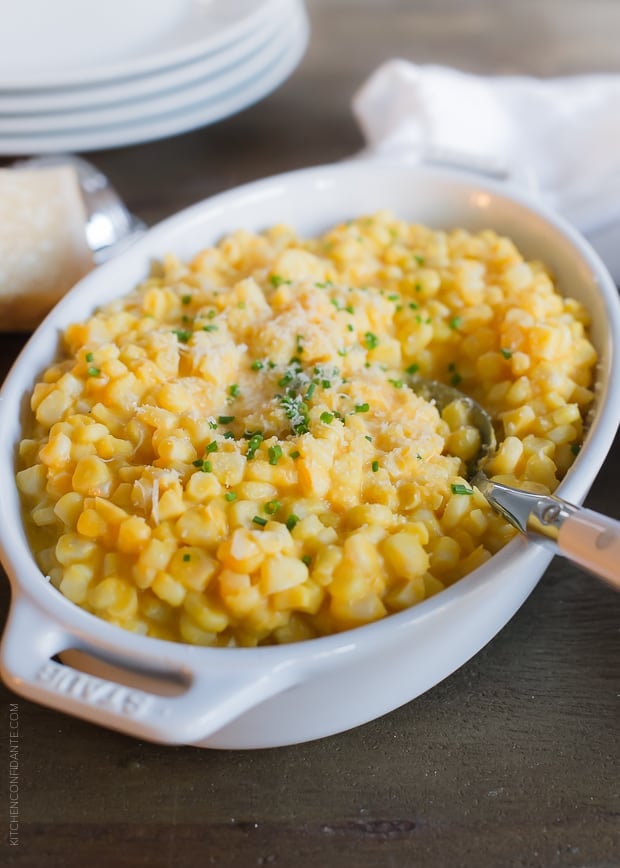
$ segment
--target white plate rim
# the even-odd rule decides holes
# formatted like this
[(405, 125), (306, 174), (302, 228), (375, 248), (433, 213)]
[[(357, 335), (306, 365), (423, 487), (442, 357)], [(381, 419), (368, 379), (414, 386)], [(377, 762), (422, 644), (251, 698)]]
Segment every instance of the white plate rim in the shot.
[(187, 132), (213, 123), (240, 111), (265, 97), (283, 82), (294, 70), (303, 56), (308, 42), (309, 28), (305, 15), (297, 39), (289, 38), (286, 49), (274, 62), (269, 64), (264, 75), (254, 77), (243, 87), (239, 87), (227, 95), (223, 94), (218, 100), (207, 100), (179, 112), (172, 112), (165, 116), (158, 117), (148, 123), (126, 124), (89, 130), (75, 134), (63, 133), (20, 137), (0, 135), (0, 156), (20, 156), (59, 153), (69, 151), (86, 152), (139, 144)]
[[(216, 74), (234, 64), (242, 61), (266, 45), (281, 23), (275, 19), (264, 23), (250, 34), (219, 51), (213, 52), (167, 69), (154, 71), (130, 78), (77, 87), (10, 95), (4, 95), (0, 89), (0, 121), (6, 117), (17, 118), (39, 115), (50, 115), (63, 112), (78, 111), (93, 107), (125, 102), (145, 96), (149, 96), (187, 84), (191, 84), (204, 77)], [(300, 0), (291, 0), (297, 5)]]
[[(44, 74), (10, 80), (0, 88), (0, 93), (20, 93), (24, 91), (37, 90), (47, 91), (56, 88), (90, 84), (135, 76), (158, 70), (166, 69), (218, 50), (241, 38), (260, 24), (262, 20), (275, 14), (278, 7), (288, 0), (255, 0), (258, 6), (216, 34), (204, 33), (205, 20), (201, 22), (200, 15), (196, 10), (201, 5), (193, 0), (188, 7), (188, 20), (185, 24), (189, 34), (194, 27), (203, 31), (196, 39), (188, 39), (186, 44), (173, 49), (151, 52), (135, 58), (90, 68), (55, 74)], [(193, 12), (197, 20), (192, 24), (191, 19)], [(230, 3), (234, 0), (221, 0), (222, 3)], [(2, 72), (6, 82), (6, 72)]]
[(18, 137), (34, 135), (77, 134), (96, 128), (114, 127), (136, 123), (145, 124), (173, 112), (189, 109), (196, 104), (219, 99), (224, 95), (244, 86), (248, 82), (261, 75), (272, 61), (277, 61), (299, 26), (300, 17), (296, 14), (288, 24), (286, 32), (278, 29), (266, 43), (248, 57), (235, 63), (230, 67), (212, 76), (207, 76), (192, 83), (155, 93), (149, 97), (142, 97), (100, 108), (56, 113), (44, 116), (24, 117), (8, 120), (0, 116), (0, 137)]

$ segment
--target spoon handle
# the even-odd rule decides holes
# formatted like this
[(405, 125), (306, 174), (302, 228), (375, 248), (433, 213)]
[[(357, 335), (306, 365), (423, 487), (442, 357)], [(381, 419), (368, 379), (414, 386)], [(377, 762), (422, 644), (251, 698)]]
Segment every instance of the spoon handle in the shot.
[(620, 591), (620, 522), (585, 508), (578, 508), (564, 520), (559, 530), (557, 541), (559, 553), (606, 580), (606, 581)]

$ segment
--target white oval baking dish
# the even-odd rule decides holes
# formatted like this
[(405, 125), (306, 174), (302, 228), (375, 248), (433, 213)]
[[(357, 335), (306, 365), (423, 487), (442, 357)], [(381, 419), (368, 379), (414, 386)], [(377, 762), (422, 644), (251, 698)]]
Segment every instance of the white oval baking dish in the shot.
[(439, 227), (492, 228), (513, 238), (527, 256), (543, 259), (555, 273), (561, 290), (586, 304), (592, 315), (591, 337), (600, 355), (596, 404), (585, 444), (558, 492), (569, 501), (582, 501), (601, 466), (620, 422), (620, 308), (614, 283), (587, 243), (566, 223), (529, 198), (472, 175), (447, 170), (361, 161), (303, 170), (263, 180), (211, 198), (163, 222), (117, 258), (88, 276), (57, 306), (28, 342), (0, 392), (0, 473), (6, 487), (0, 502), (0, 552), (12, 586), (12, 603), (0, 651), (1, 676), (12, 689), (30, 699), (146, 740), (220, 748), (255, 748), (290, 744), (333, 734), (375, 718), (411, 700), (446, 677), (484, 646), (506, 623), (532, 591), (552, 556), (539, 544), (518, 537), (483, 566), (438, 595), (409, 610), (344, 633), (285, 646), (233, 649), (200, 648), (137, 636), (100, 620), (68, 601), (45, 580), (30, 551), (23, 527), (15, 478), (15, 454), (33, 383), (57, 352), (58, 334), (67, 324), (87, 316), (95, 306), (128, 292), (148, 271), (151, 261), (172, 250), (184, 259), (217, 240), (222, 234), (242, 227), (259, 230), (277, 222), (289, 222), (303, 235), (320, 233), (335, 222), (388, 207), (400, 217)]

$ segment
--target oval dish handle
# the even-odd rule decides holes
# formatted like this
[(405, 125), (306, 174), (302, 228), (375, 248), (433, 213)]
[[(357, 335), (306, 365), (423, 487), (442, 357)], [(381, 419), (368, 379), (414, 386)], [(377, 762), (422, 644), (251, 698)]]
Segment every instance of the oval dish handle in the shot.
[(248, 667), (246, 662), (231, 669), (232, 673), (171, 671), (166, 675), (188, 681), (187, 691), (178, 696), (164, 696), (140, 689), (135, 689), (108, 679), (93, 676), (50, 658), (73, 647), (96, 656), (101, 653), (50, 619), (23, 594), (13, 601), (0, 650), (0, 664), (3, 678), (9, 687), (26, 698), (58, 710), (139, 738), (166, 744), (197, 744), (253, 706), (291, 685), (295, 681), (291, 669)]

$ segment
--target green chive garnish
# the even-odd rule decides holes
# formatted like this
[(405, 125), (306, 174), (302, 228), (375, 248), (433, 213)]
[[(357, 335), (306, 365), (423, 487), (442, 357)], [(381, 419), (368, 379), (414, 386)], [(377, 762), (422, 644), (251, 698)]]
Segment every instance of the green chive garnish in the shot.
[(379, 461), (375, 459), (372, 463), (371, 467), (373, 472), (377, 472), (380, 468)]
[(259, 516), (255, 516), (252, 518), (252, 522), (262, 527), (263, 527), (267, 524), (267, 520)]
[(229, 387), (228, 391), (230, 396), (234, 397), (238, 397), (240, 394), (240, 388), (238, 384), (233, 384)]
[(237, 493), (232, 491), (228, 491), (230, 492), (226, 492), (225, 497), (226, 501), (230, 502), (234, 502), (237, 498)]
[(277, 444), (268, 448), (268, 456), (269, 464), (273, 466), (277, 465), (278, 461), (282, 455), (282, 450), (281, 445)]
[(510, 359), (512, 356), (512, 352), (511, 350), (506, 348), (502, 348), (501, 351), (502, 356), (506, 359)]
[(293, 281), (285, 279), (281, 276), (276, 274), (272, 274), (269, 278), (270, 283), (274, 288), (278, 288), (281, 284), (291, 284)]
[(355, 405), (355, 413), (364, 413), (368, 412), (370, 408), (368, 403), (366, 402), (361, 404)]
[(453, 483), (451, 486), (452, 493), (459, 495), (473, 495), (473, 488), (460, 483)]
[(326, 424), (330, 424), (333, 420), (335, 415), (329, 412), (325, 411), (320, 415), (320, 420), (324, 423)]
[(277, 500), (272, 500), (265, 504), (264, 510), (267, 514), (272, 515), (276, 513), (282, 504)]
[(189, 305), (191, 302), (192, 298), (190, 294), (185, 294), (187, 295), (183, 295), (181, 300), (184, 305)]
[(292, 530), (300, 520), (299, 517), (292, 513), (286, 520), (286, 526), (289, 531), (293, 531)]
[(367, 349), (371, 350), (377, 347), (379, 340), (375, 334), (369, 331), (367, 331), (364, 336), (364, 342)]
[(87, 363), (89, 363), (93, 362), (94, 358), (94, 354), (92, 352), (88, 352), (87, 354), (86, 352), (85, 359)]
[(235, 417), (233, 416), (219, 416), (218, 419), (219, 424), (224, 424), (222, 425), (228, 424), (234, 421)]
[(183, 553), (183, 558), (182, 558), (184, 562), (189, 562), (191, 559), (191, 555), (187, 553), (185, 553), (184, 555)]
[(94, 366), (89, 366), (87, 370), (88, 376), (91, 377), (95, 377), (99, 376), (101, 372), (100, 369)]

